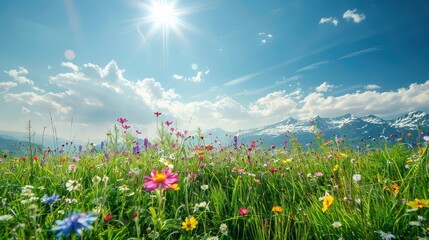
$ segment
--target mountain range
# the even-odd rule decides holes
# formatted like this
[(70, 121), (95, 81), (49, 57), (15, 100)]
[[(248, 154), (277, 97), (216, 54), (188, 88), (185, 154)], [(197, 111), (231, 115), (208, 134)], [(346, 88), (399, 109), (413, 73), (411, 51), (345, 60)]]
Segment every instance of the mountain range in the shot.
[(409, 133), (415, 138), (422, 132), (427, 136), (429, 131), (429, 114), (421, 111), (413, 111), (392, 120), (386, 120), (374, 115), (359, 117), (352, 114), (347, 114), (342, 116), (330, 118), (323, 118), (317, 115), (308, 119), (298, 120), (290, 117), (280, 122), (257, 128), (242, 130), (235, 132), (229, 132), (218, 128), (206, 131), (206, 134), (212, 135), (212, 138), (216, 138), (223, 142), (227, 141), (231, 142), (233, 136), (238, 136), (240, 143), (247, 143), (252, 140), (261, 140), (266, 145), (283, 145), (288, 139), (291, 134), (304, 144), (314, 142), (315, 133), (320, 133), (324, 135), (325, 139), (334, 139), (340, 137), (354, 145), (363, 141), (376, 140), (380, 138), (393, 142), (401, 138), (405, 139)]

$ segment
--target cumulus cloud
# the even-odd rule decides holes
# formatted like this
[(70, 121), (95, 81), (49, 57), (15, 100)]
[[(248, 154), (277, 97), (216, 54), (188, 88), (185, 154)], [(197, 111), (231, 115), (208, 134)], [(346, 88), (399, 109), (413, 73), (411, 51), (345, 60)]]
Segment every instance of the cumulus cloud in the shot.
[(380, 86), (374, 84), (370, 84), (364, 87), (366, 88), (364, 89), (369, 90), (375, 90), (380, 88)]
[(7, 74), (20, 84), (23, 84), (34, 85), (34, 82), (26, 77), (27, 76), (24, 76), (28, 74), (28, 70), (20, 66), (19, 65), (19, 70), (13, 69), (4, 72)]
[(418, 110), (429, 111), (429, 94), (429, 80), (424, 83), (414, 83), (407, 87), (387, 92), (375, 92), (376, 85), (361, 86), (362, 92), (346, 93), (334, 96), (327, 94), (333, 86), (325, 82), (316, 87), (316, 92), (304, 93), (299, 88), (291, 92), (281, 91), (274, 91), (255, 99), (245, 106), (230, 96), (218, 96), (215, 100), (192, 101), (186, 101), (176, 90), (167, 88), (153, 78), (146, 78), (136, 81), (129, 81), (124, 75), (124, 70), (118, 67), (114, 60), (104, 66), (99, 66), (91, 63), (85, 64), (76, 68), (71, 65), (65, 64), (62, 72), (49, 78), (49, 83), (57, 87), (57, 92), (40, 93), (35, 91), (6, 92), (1, 100), (8, 104), (14, 104), (27, 117), (34, 116), (44, 121), (43, 126), (49, 123), (49, 112), (61, 117), (57, 120), (56, 125), (68, 132), (70, 124), (70, 119), (74, 118), (73, 125), (82, 129), (76, 136), (84, 139), (99, 136), (104, 136), (103, 131), (107, 131), (118, 117), (125, 117), (132, 122), (137, 122), (135, 126), (147, 134), (153, 131), (156, 122), (152, 112), (161, 111), (164, 119), (173, 120), (179, 124), (179, 128), (192, 130), (198, 127), (205, 129), (220, 127), (230, 130), (235, 130), (261, 126), (281, 120), (287, 117), (305, 118), (316, 115), (330, 117), (348, 113), (359, 115), (375, 114), (384, 117), (395, 116), (411, 110)]
[(343, 14), (343, 18), (348, 21), (351, 20), (353, 20), (354, 23), (359, 23), (366, 19), (366, 16), (357, 12), (357, 9), (352, 9), (354, 10), (348, 10)]
[(173, 79), (179, 80), (183, 80), (184, 78), (184, 76), (176, 74), (174, 74), (173, 77)]
[(334, 87), (333, 85), (329, 85), (327, 82), (323, 82), (320, 86), (316, 87), (316, 92), (326, 92), (332, 88), (333, 87)]
[(336, 26), (340, 23), (339, 22), (336, 18), (332, 17), (327, 17), (329, 18), (321, 18), (319, 22), (319, 24), (331, 23), (332, 24), (335, 26)]
[(17, 83), (13, 82), (0, 82), (0, 93), (5, 93), (7, 92), (12, 88), (17, 86)]

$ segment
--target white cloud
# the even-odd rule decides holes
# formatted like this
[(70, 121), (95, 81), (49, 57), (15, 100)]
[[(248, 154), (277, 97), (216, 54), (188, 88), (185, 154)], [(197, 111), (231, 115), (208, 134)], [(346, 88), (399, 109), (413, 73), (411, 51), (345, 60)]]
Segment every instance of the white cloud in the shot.
[(63, 62), (62, 61), (61, 66), (66, 67), (71, 69), (75, 72), (79, 71), (79, 67), (71, 62)]
[(343, 59), (351, 58), (360, 56), (364, 54), (378, 51), (382, 50), (383, 49), (372, 47), (374, 48), (369, 48), (358, 51), (348, 54), (345, 55), (339, 58), (340, 60)]
[(262, 39), (261, 42), (263, 44), (267, 43), (266, 42), (266, 39)]
[(268, 34), (267, 36), (268, 38), (272, 38), (274, 36), (272, 34)]
[(7, 92), (12, 88), (17, 86), (17, 83), (13, 82), (0, 82), (0, 93), (5, 93)]
[(364, 89), (369, 90), (373, 90), (378, 89), (381, 87), (379, 86), (374, 84), (370, 84), (364, 87), (366, 88)]
[(336, 18), (332, 17), (327, 17), (329, 18), (321, 18), (319, 22), (319, 24), (331, 23), (332, 24), (335, 26), (336, 26), (340, 23), (339, 22)]
[(19, 66), (19, 70), (13, 69), (4, 72), (7, 74), (20, 84), (25, 84), (34, 85), (34, 82), (26, 77), (24, 76), (28, 74), (28, 70), (24, 68)]
[(189, 81), (194, 82), (201, 82), (202, 80), (203, 75), (204, 77), (204, 73), (200, 71), (198, 71), (195, 76), (192, 77), (188, 79)]
[(323, 82), (320, 86), (316, 87), (316, 92), (326, 92), (332, 88), (333, 87), (334, 87), (333, 85), (329, 85), (327, 82)]
[[(180, 129), (194, 130), (198, 127), (205, 129), (221, 127), (227, 130), (235, 130), (261, 126), (279, 121), (287, 117), (303, 118), (318, 115), (326, 117), (336, 116), (350, 112), (356, 115), (376, 114), (382, 117), (391, 117), (413, 110), (429, 111), (429, 94), (429, 81), (420, 84), (415, 83), (407, 87), (387, 92), (368, 91), (375, 88), (371, 83), (363, 92), (347, 93), (333, 96), (329, 89), (333, 87), (326, 82), (315, 88), (316, 92), (304, 94), (299, 88), (291, 92), (281, 91), (274, 91), (254, 100), (245, 107), (234, 98), (227, 96), (218, 96), (215, 100), (187, 101), (174, 89), (165, 88), (161, 83), (152, 78), (145, 78), (135, 82), (125, 79), (124, 70), (119, 68), (113, 60), (104, 67), (89, 63), (78, 67), (76, 71), (69, 67), (63, 68), (63, 72), (49, 78), (51, 84), (61, 88), (58, 92), (39, 93), (34, 91), (27, 91), (15, 93), (6, 93), (0, 103), (12, 104), (24, 114), (26, 120), (32, 116), (41, 121), (40, 126), (44, 126), (50, 123), (49, 115), (52, 111), (57, 129), (63, 129), (66, 133), (61, 136), (68, 136), (70, 129), (70, 119), (73, 119), (73, 125), (77, 130), (76, 136), (81, 139), (104, 137), (104, 133), (108, 131), (118, 117), (125, 117), (130, 120), (131, 125), (148, 134), (154, 133), (155, 120), (153, 112), (158, 111), (163, 113), (162, 118), (166, 120), (173, 120), (178, 123)], [(13, 121), (17, 116), (8, 118), (8, 113), (2, 113), (5, 122), (14, 122), (16, 130), (22, 128), (23, 122)]]
[(278, 91), (269, 94), (261, 98), (250, 104), (249, 109), (249, 113), (253, 115), (260, 116), (265, 116), (263, 117), (271, 116), (279, 114), (282, 115), (285, 113), (292, 113), (290, 109), (295, 109), (297, 104), (294, 100), (290, 99), (290, 96), (287, 95), (285, 91)]
[(295, 73), (307, 71), (316, 69), (320, 67), (322, 65), (327, 64), (330, 62), (328, 61), (320, 61), (322, 62), (318, 62), (304, 67), (297, 70)]
[(173, 79), (178, 80), (182, 80), (185, 78), (183, 76), (176, 74), (174, 74), (173, 77)]
[(347, 20), (348, 21), (352, 19), (354, 23), (359, 23), (367, 18), (366, 17), (364, 14), (361, 14), (357, 13), (357, 9), (352, 9), (354, 10), (348, 10), (343, 14), (343, 18)]

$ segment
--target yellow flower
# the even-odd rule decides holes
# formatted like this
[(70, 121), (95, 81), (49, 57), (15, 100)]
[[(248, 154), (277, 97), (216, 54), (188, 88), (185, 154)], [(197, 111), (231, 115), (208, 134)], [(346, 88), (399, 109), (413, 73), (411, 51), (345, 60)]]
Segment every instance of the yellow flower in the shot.
[(198, 223), (198, 222), (193, 216), (190, 218), (186, 217), (185, 221), (183, 222), (182, 223), (182, 229), (185, 229), (187, 231), (195, 229)]
[(409, 201), (405, 204), (414, 209), (416, 209), (425, 207), (428, 208), (429, 206), (429, 199), (425, 199), (421, 200), (416, 198), (415, 199), (414, 201)]
[(282, 162), (287, 163), (293, 161), (289, 158), (286, 159)]
[(272, 209), (273, 212), (277, 213), (281, 213), (283, 210), (281, 206), (274, 206)]
[(332, 203), (334, 199), (334, 197), (330, 195), (328, 195), (323, 199), (323, 203), (322, 203), (323, 205), (322, 212), (326, 212), (328, 208)]
[(172, 184), (171, 186), (173, 190), (178, 191), (176, 190), (180, 190), (180, 188), (178, 184), (176, 183), (177, 184)]
[(400, 186), (395, 183), (391, 185), (391, 186), (393, 190), (393, 194), (396, 195), (399, 193)]
[(340, 153), (340, 156), (344, 158), (348, 156), (344, 153)]
[(338, 164), (337, 165), (336, 164), (332, 170), (334, 172), (336, 172), (337, 171), (339, 167)]

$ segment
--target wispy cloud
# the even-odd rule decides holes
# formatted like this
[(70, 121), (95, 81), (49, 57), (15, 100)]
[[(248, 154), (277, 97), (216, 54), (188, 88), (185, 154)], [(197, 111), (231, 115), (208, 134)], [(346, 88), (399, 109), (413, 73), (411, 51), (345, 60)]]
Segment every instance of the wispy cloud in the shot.
[(354, 10), (348, 10), (343, 14), (343, 18), (348, 21), (351, 20), (353, 20), (354, 23), (359, 23), (366, 19), (366, 16), (364, 14), (360, 13), (357, 12), (357, 9), (352, 9)]
[(335, 26), (338, 26), (339, 22), (338, 19), (337, 19), (333, 17), (330, 17), (326, 18), (321, 18), (319, 22), (319, 24), (331, 23), (332, 24)]
[(27, 73), (28, 75), (28, 70), (23, 67), (19, 66), (19, 70), (13, 69), (4, 72), (7, 74), (20, 84), (25, 84), (34, 85), (34, 82), (26, 77)]
[(330, 62), (328, 61), (320, 61), (322, 62), (318, 62), (304, 67), (299, 69), (296, 71), (294, 72), (296, 73), (312, 70), (319, 68), (320, 66), (326, 64)]
[(339, 58), (339, 60), (344, 59), (351, 58), (363, 55), (363, 54), (379, 51), (383, 49), (372, 47), (374, 48), (370, 48), (358, 51), (348, 54), (345, 55)]

